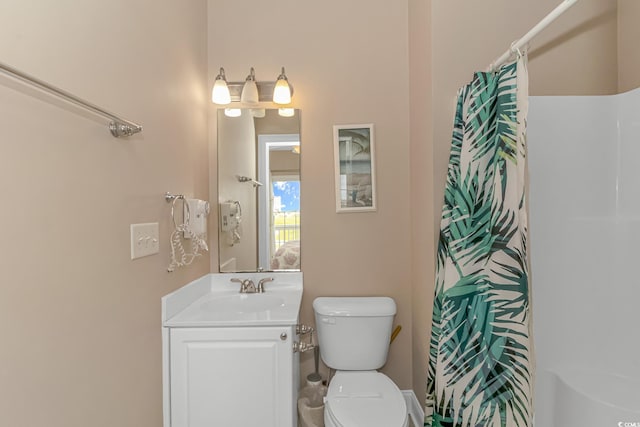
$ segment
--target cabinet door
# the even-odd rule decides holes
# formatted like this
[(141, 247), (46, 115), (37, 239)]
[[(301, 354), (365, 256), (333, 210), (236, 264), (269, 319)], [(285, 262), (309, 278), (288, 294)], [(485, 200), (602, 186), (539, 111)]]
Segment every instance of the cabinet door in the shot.
[[(292, 389), (293, 361), (291, 328), (281, 327), (261, 327), (257, 328), (172, 328), (170, 334), (171, 427), (228, 427), (239, 426), (294, 427), (292, 419), (293, 393)], [(286, 333), (286, 340), (280, 336)]]

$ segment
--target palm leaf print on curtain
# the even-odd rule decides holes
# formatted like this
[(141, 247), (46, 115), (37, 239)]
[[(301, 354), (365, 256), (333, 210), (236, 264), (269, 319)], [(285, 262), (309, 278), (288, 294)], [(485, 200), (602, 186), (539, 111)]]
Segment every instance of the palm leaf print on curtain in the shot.
[(533, 368), (527, 247), (527, 216), (525, 190), (527, 87), (526, 58), (521, 56), (517, 61), (504, 66), (495, 73), (475, 73), (473, 81), (460, 90), (455, 119), (437, 256), (436, 284), (428, 372), (425, 426), (442, 427), (530, 427), (532, 423)]

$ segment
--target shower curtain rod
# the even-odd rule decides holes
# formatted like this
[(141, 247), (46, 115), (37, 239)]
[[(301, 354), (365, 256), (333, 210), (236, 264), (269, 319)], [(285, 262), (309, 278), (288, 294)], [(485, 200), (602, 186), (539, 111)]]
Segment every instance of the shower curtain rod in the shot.
[(49, 94), (54, 95), (70, 103), (85, 109), (93, 113), (110, 120), (109, 127), (110, 132), (114, 137), (129, 136), (142, 131), (142, 127), (138, 124), (122, 118), (101, 108), (72, 94), (5, 64), (0, 61), (0, 70), (11, 77), (35, 87)]
[(505, 52), (489, 66), (489, 71), (494, 71), (512, 56), (516, 52), (523, 47), (550, 24), (567, 10), (575, 4), (579, 0), (565, 0), (559, 5), (521, 38), (513, 42), (508, 50)]

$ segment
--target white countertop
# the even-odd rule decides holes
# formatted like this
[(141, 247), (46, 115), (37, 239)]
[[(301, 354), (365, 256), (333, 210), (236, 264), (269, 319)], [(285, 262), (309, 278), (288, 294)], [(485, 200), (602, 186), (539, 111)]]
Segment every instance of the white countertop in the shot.
[[(162, 327), (221, 327), (297, 325), (303, 289), (302, 272), (261, 272), (259, 273), (215, 273), (204, 276), (178, 289), (162, 298)], [(265, 292), (260, 294), (239, 294), (240, 284), (231, 282), (230, 278), (249, 279), (255, 282), (256, 286), (259, 280), (267, 277), (276, 279), (264, 284)], [(246, 307), (254, 307), (247, 310), (236, 307)], [(264, 302), (265, 308), (253, 309), (257, 307), (261, 307)]]

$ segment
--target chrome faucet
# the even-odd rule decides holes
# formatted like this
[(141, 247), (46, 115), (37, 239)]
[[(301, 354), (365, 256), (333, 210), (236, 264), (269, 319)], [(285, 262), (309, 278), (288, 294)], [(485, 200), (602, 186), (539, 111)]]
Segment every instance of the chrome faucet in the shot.
[(239, 293), (254, 293), (258, 292), (255, 285), (253, 281), (249, 279), (245, 279), (231, 278), (230, 281), (232, 282), (239, 283), (241, 284)]
[(264, 293), (265, 291), (264, 287), (264, 283), (273, 281), (276, 280), (272, 277), (266, 277), (268, 278), (263, 278), (259, 280), (257, 290), (256, 292), (260, 293)]

